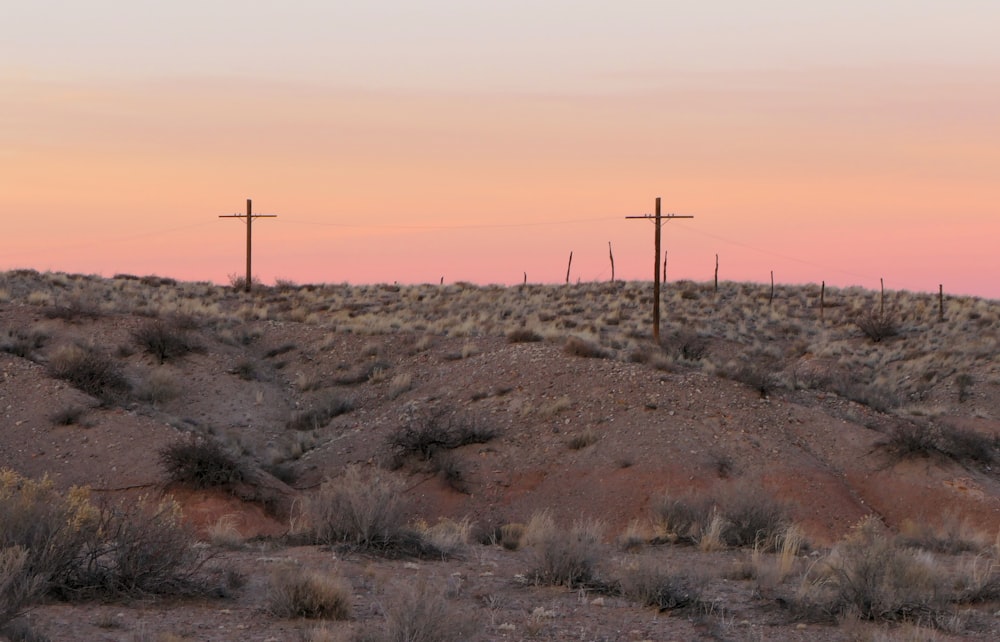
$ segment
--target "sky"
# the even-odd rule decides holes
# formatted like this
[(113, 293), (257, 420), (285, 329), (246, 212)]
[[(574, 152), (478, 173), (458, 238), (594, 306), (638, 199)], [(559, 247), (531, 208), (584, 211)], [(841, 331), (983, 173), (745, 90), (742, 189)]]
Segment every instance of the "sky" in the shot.
[(266, 283), (278, 278), (303, 283), (563, 282), (572, 251), (571, 281), (610, 280), (609, 243), (617, 278), (652, 280), (654, 224), (624, 217), (652, 213), (658, 196), (664, 212), (694, 216), (663, 224), (668, 279), (712, 280), (717, 254), (721, 280), (803, 283), (930, 291), (1000, 298), (1000, 46), (995, 45), (1000, 3), (990, 0), (845, 0), (815, 4), (798, 0), (619, 0), (421, 0), (172, 0), (38, 0), (4, 3), (0, 16), (0, 267), (97, 274), (151, 274), (224, 283), (245, 269), (245, 224), (219, 215), (242, 213), (249, 197), (255, 213), (276, 214), (253, 221), (253, 274)]

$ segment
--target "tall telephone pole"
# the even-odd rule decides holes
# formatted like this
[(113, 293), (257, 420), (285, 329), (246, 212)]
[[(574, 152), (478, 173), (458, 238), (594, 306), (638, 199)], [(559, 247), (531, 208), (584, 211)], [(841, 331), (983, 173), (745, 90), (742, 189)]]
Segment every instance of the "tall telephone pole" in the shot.
[(252, 250), (252, 221), (256, 218), (274, 218), (278, 215), (268, 214), (252, 214), (252, 208), (251, 199), (246, 199), (246, 214), (219, 215), (220, 218), (246, 218), (246, 277), (244, 287), (244, 292), (250, 292), (252, 280), (251, 260)]
[(640, 219), (653, 220), (655, 224), (655, 234), (654, 238), (655, 252), (654, 262), (653, 325), (653, 336), (654, 342), (659, 343), (660, 337), (660, 303), (661, 297), (660, 288), (661, 229), (663, 221), (677, 218), (690, 219), (695, 217), (688, 215), (681, 215), (669, 214), (665, 216), (661, 216), (661, 197), (655, 197), (655, 215), (648, 214), (636, 216), (626, 216), (625, 219)]

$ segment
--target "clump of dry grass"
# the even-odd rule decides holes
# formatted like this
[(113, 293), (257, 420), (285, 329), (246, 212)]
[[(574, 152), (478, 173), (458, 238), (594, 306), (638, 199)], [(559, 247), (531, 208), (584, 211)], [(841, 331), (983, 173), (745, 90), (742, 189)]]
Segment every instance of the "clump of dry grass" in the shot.
[(542, 517), (533, 518), (528, 528), (530, 536), (526, 537), (535, 552), (535, 565), (530, 574), (538, 584), (565, 586), (569, 588), (590, 586), (598, 580), (598, 566), (602, 557), (601, 537), (604, 529), (602, 523), (595, 521), (582, 521), (574, 523), (569, 529), (557, 528), (551, 518)]
[(655, 540), (679, 543), (697, 544), (702, 550), (710, 551), (730, 547), (758, 546), (765, 550), (774, 550), (780, 546), (782, 534), (790, 524), (786, 507), (757, 489), (738, 487), (725, 488), (714, 497), (698, 496), (692, 494), (676, 495), (665, 493), (654, 499), (651, 509), (653, 525), (657, 533)]
[(572, 450), (581, 450), (598, 442), (600, 437), (597, 431), (591, 427), (587, 427), (581, 432), (571, 437), (567, 442), (567, 446)]
[(290, 565), (283, 565), (274, 571), (271, 576), (267, 594), (268, 612), (276, 617), (285, 618), (310, 618), (346, 620), (351, 618), (353, 607), (353, 592), (348, 582), (339, 574), (306, 569)]
[(155, 406), (171, 400), (179, 396), (181, 392), (180, 386), (177, 378), (172, 372), (161, 367), (148, 374), (138, 385), (135, 390), (135, 396), (139, 399), (151, 403)]
[(370, 626), (360, 630), (355, 642), (464, 642), (475, 639), (482, 631), (482, 625), (476, 616), (448, 599), (445, 590), (432, 587), (422, 582), (405, 589), (383, 609), (384, 620), (376, 626)]
[(314, 430), (325, 427), (334, 418), (352, 411), (356, 408), (353, 400), (337, 394), (328, 394), (315, 401), (315, 405), (308, 409), (297, 411), (290, 417), (286, 424), (287, 429), (303, 431)]
[(804, 577), (794, 605), (799, 611), (814, 616), (831, 618), (847, 614), (866, 620), (910, 621), (933, 619), (942, 613), (950, 600), (948, 574), (933, 557), (899, 545), (893, 538), (886, 534), (874, 518), (865, 519), (817, 565)]
[(629, 566), (619, 582), (619, 591), (625, 598), (643, 605), (653, 607), (661, 611), (671, 611), (693, 607), (700, 603), (700, 594), (695, 584), (687, 578), (671, 572), (661, 565), (653, 564), (634, 564)]
[(540, 342), (544, 340), (544, 337), (532, 329), (523, 327), (510, 331), (507, 335), (508, 342), (513, 343), (521, 343)]
[(396, 555), (431, 556), (444, 554), (422, 538), (419, 532), (407, 525), (405, 505), (400, 484), (381, 471), (350, 466), (340, 478), (325, 480), (318, 492), (304, 499), (298, 518), (297, 530), (315, 543), (328, 544), (345, 544), (391, 556)]
[(608, 351), (596, 344), (576, 336), (571, 336), (565, 341), (564, 350), (567, 354), (579, 357), (605, 359), (610, 357), (611, 355)]

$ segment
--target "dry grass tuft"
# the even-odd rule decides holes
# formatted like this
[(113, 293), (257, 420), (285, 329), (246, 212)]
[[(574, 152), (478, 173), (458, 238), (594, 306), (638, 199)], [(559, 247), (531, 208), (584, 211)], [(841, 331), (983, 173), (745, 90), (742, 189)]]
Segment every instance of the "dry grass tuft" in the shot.
[(351, 587), (346, 580), (337, 574), (325, 573), (287, 565), (278, 568), (272, 574), (267, 594), (268, 612), (276, 617), (285, 618), (300, 618), (346, 620), (351, 618), (353, 606), (353, 595)]
[(575, 336), (571, 336), (566, 342), (564, 346), (564, 351), (569, 355), (587, 358), (596, 358), (603, 359), (610, 358), (610, 353), (596, 344)]
[(597, 571), (602, 555), (600, 540), (603, 533), (603, 525), (598, 521), (576, 522), (570, 529), (560, 529), (550, 522), (544, 525), (540, 522), (533, 527), (530, 540), (535, 553), (536, 564), (530, 575), (540, 584), (564, 586), (570, 588), (591, 586), (598, 580)]

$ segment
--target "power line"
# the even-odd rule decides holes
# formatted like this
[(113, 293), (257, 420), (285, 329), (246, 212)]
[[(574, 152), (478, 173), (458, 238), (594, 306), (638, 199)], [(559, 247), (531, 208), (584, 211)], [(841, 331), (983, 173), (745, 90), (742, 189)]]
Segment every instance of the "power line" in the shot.
[(305, 225), (362, 229), (390, 229), (423, 230), (477, 229), (488, 228), (507, 228), (534, 227), (618, 220), (617, 218), (601, 217), (602, 218), (557, 220), (548, 221), (513, 223), (493, 223), (471, 224), (441, 225), (378, 224), (333, 223), (327, 222), (294, 220), (286, 219), (286, 222), (299, 225)]

